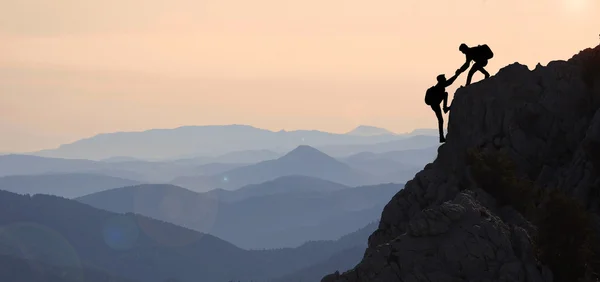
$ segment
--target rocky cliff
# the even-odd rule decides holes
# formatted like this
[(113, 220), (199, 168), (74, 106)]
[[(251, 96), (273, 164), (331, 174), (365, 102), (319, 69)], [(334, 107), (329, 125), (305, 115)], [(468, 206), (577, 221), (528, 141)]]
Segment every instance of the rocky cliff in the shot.
[(593, 49), (586, 49), (566, 61), (552, 61), (546, 66), (537, 65), (534, 70), (517, 63), (506, 66), (491, 78), (457, 89), (449, 118), (447, 142), (439, 148), (437, 158), (407, 183), (404, 189), (395, 195), (383, 210), (379, 227), (369, 238), (369, 246), (362, 261), (353, 269), (341, 274), (336, 272), (323, 278), (322, 282), (457, 281), (576, 281), (584, 277), (592, 281), (597, 264), (595, 249), (600, 197), (600, 46)]

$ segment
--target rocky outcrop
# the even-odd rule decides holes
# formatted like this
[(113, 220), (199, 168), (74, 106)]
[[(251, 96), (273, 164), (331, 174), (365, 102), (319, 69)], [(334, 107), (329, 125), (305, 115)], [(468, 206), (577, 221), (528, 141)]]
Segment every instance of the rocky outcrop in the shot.
[(537, 261), (533, 250), (531, 237), (535, 227), (512, 207), (498, 205), (495, 198), (485, 192), (471, 176), (466, 151), (472, 148), (509, 155), (516, 165), (516, 173), (533, 181), (538, 187), (559, 189), (580, 200), (588, 210), (598, 214), (600, 201), (600, 46), (593, 49), (586, 49), (567, 61), (554, 61), (545, 66), (537, 65), (533, 71), (517, 62), (503, 68), (494, 77), (457, 89), (449, 119), (447, 142), (439, 147), (437, 159), (418, 173), (384, 208), (378, 229), (369, 238), (369, 246), (362, 261), (353, 269), (342, 274), (334, 273), (323, 278), (321, 282), (464, 281), (553, 281), (552, 271)]

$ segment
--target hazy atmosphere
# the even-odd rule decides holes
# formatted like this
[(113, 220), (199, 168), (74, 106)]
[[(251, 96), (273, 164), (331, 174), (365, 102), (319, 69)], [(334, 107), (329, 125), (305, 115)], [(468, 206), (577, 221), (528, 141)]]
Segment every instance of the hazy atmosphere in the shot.
[[(457, 51), (461, 42), (473, 45), (488, 43), (496, 54), (486, 69), (493, 75), (501, 67), (516, 61), (530, 66), (558, 59), (567, 59), (580, 50), (598, 43), (600, 2), (596, 0), (472, 0), (454, 1), (380, 0), (368, 1), (346, 0), (316, 1), (234, 0), (174, 1), (140, 0), (76, 1), (70, 0), (0, 0), (0, 152), (21, 152), (50, 148), (103, 132), (136, 131), (154, 128), (172, 128), (185, 125), (246, 124), (272, 130), (316, 129), (331, 132), (344, 133), (361, 124), (383, 127), (396, 132), (407, 132), (417, 128), (435, 128), (435, 118), (422, 102), (424, 90), (435, 82), (435, 76), (443, 72), (450, 76), (464, 61), (464, 56)], [(460, 77), (449, 92), (464, 84), (465, 77)], [(474, 81), (481, 79), (481, 74), (475, 74)]]
[(359, 282), (446, 281), (600, 282), (600, 0), (298, 0), (0, 0), (0, 282)]

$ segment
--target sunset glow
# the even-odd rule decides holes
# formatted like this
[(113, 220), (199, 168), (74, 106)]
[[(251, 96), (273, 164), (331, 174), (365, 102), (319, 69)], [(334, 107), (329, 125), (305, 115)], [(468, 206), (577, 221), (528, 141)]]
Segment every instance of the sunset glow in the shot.
[[(505, 65), (518, 61), (531, 67), (556, 59), (565, 59), (582, 49), (597, 45), (600, 22), (597, 4), (589, 0), (479, 1), (414, 1), (410, 0), (342, 1), (209, 0), (203, 1), (176, 0), (171, 2), (134, 0), (86, 1), (46, 0), (0, 1), (0, 111), (4, 114), (0, 124), (0, 134), (12, 137), (0, 140), (0, 152), (46, 148), (104, 132), (126, 131), (194, 125), (244, 123), (272, 130), (316, 129), (334, 132), (345, 132), (360, 124), (379, 126), (398, 132), (435, 125), (435, 120), (422, 103), (424, 92), (440, 73), (452, 74), (465, 60), (456, 48), (463, 42), (473, 45), (488, 43), (497, 55), (487, 66), (492, 74)], [(462, 77), (450, 89), (451, 93), (466, 80)]]

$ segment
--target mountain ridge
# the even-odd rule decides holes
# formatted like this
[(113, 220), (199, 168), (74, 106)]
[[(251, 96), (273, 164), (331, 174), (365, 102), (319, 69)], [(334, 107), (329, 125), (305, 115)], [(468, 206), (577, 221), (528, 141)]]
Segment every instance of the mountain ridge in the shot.
[[(144, 131), (130, 132), (103, 133), (54, 148), (28, 153), (34, 155), (50, 157), (81, 158), (95, 160), (105, 159), (113, 157), (126, 157), (144, 159), (165, 159), (194, 154), (199, 155), (213, 156), (227, 153), (238, 150), (275, 150), (279, 152), (289, 150), (301, 144), (306, 144), (317, 147), (325, 145), (344, 144), (358, 144), (373, 143), (400, 139), (411, 135), (354, 136), (346, 134), (332, 133), (316, 130), (273, 131), (246, 125), (210, 125), (208, 126), (185, 126), (168, 129), (152, 129)], [(157, 142), (148, 143), (144, 140), (154, 140)], [(246, 140), (242, 144), (237, 140)]]
[(175, 179), (170, 183), (199, 192), (203, 192), (218, 188), (226, 190), (234, 190), (250, 184), (257, 184), (273, 180), (282, 176), (299, 175), (314, 177), (338, 183), (349, 186), (354, 186), (370, 184), (375, 184), (375, 179), (370, 175), (364, 172), (356, 170), (332, 157), (310, 146), (305, 145), (301, 145), (278, 159), (265, 161), (255, 164), (239, 167), (223, 173), (207, 177), (205, 176), (194, 176), (180, 177)]
[(344, 158), (362, 152), (381, 153), (393, 151), (423, 149), (435, 146), (439, 146), (439, 139), (437, 136), (418, 134), (420, 135), (412, 135), (402, 139), (380, 142), (369, 144), (359, 144), (337, 145), (317, 146), (316, 148), (329, 155), (338, 158)]
[[(293, 182), (291, 187), (281, 186), (290, 183), (289, 177), (229, 192), (228, 198), (222, 199), (220, 193), (211, 192), (199, 193), (183, 188), (171, 185), (147, 184), (113, 189), (77, 198), (79, 202), (107, 211), (121, 213), (135, 213), (213, 235), (246, 249), (289, 247), (299, 246), (303, 242), (314, 239), (321, 240), (351, 232), (372, 221), (382, 209), (386, 198), (403, 188), (398, 184), (385, 184), (373, 186), (348, 187), (334, 183), (312, 178), (292, 176), (292, 180), (303, 180), (304, 182)], [(319, 185), (319, 187), (304, 187), (307, 185)], [(245, 192), (248, 188), (251, 192), (250, 196)], [(318, 228), (327, 222), (326, 228)]]
[(457, 90), (452, 103), (446, 141), (439, 149), (437, 158), (407, 182), (406, 187), (392, 198), (382, 212), (379, 227), (368, 239), (369, 246), (362, 260), (351, 270), (342, 273), (336, 272), (322, 278), (322, 282), (410, 281), (597, 281), (599, 271), (597, 263), (600, 247), (596, 246), (600, 220), (598, 212), (600, 173), (600, 84), (600, 46), (583, 50), (567, 60), (552, 61), (545, 67), (538, 64), (533, 70), (516, 62), (499, 70), (496, 75)]
[(365, 136), (382, 135), (396, 135), (396, 133), (394, 133), (386, 129), (378, 127), (365, 125), (360, 125), (358, 126), (352, 130), (344, 134), (351, 135)]
[[(366, 239), (364, 228), (333, 241), (312, 242), (297, 248), (257, 251), (244, 250), (219, 238), (165, 222), (130, 213), (120, 214), (104, 211), (76, 201), (50, 195), (20, 195), (0, 190), (0, 260), (5, 256), (13, 256), (10, 260), (22, 265), (24, 259), (32, 263), (28, 266), (44, 266), (38, 270), (49, 267), (58, 271), (46, 274), (76, 274), (80, 271), (93, 270), (94, 277), (108, 277), (114, 281), (135, 280), (139, 282), (191, 281), (220, 282), (234, 280), (245, 280), (264, 281), (298, 271), (320, 261), (344, 249), (358, 244), (360, 238)], [(65, 278), (64, 282), (83, 281), (74, 276), (75, 280)], [(97, 281), (91, 277), (85, 281)], [(21, 275), (13, 270), (12, 274)]]
[[(221, 189), (215, 189), (204, 193), (207, 194), (212, 195), (222, 201), (234, 202), (246, 199), (252, 197), (270, 195), (281, 193), (286, 193), (293, 192), (298, 193), (314, 191), (324, 192), (328, 192), (346, 189), (351, 187), (330, 181), (308, 176), (298, 175), (287, 175), (265, 182), (257, 184), (250, 184), (233, 191)], [(290, 191), (290, 189), (294, 189), (294, 191)]]
[(121, 178), (89, 173), (61, 173), (57, 174), (21, 175), (13, 175), (0, 177), (0, 190), (8, 191), (19, 194), (43, 194), (54, 195), (69, 198), (74, 198), (88, 194), (141, 183), (137, 181)]

